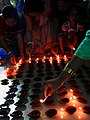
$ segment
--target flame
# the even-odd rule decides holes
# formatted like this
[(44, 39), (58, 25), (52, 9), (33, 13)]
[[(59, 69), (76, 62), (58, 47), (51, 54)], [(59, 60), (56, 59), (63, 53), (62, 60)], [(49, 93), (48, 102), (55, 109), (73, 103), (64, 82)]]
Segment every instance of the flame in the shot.
[(70, 89), (70, 92), (73, 93), (73, 91), (74, 90)]
[(74, 46), (73, 49), (74, 50), (75, 50)]
[(63, 58), (65, 62), (68, 62), (68, 59), (66, 55), (65, 54)]
[(78, 107), (80, 108), (78, 109), (82, 111), (82, 107)]
[(22, 59), (20, 59), (19, 62), (16, 63), (13, 67), (9, 68), (8, 68), (3, 72), (7, 75), (5, 76), (15, 76), (16, 75), (20, 65), (22, 64)]
[(60, 111), (60, 116), (62, 120), (64, 117), (64, 113), (65, 115), (64, 110), (64, 108), (61, 108)]
[(60, 61), (60, 56), (58, 54), (56, 57), (58, 63), (60, 63), (61, 59)]
[(39, 102), (44, 103), (44, 100), (42, 99), (39, 100), (41, 101)]
[(81, 116), (79, 114), (78, 118), (81, 119)]
[(36, 63), (38, 63), (39, 58), (36, 58)]
[(52, 64), (53, 58), (51, 57), (49, 58), (50, 64)]
[(31, 57), (30, 57), (28, 62), (31, 63)]
[(42, 61), (44, 64), (46, 57), (46, 56), (43, 56)]

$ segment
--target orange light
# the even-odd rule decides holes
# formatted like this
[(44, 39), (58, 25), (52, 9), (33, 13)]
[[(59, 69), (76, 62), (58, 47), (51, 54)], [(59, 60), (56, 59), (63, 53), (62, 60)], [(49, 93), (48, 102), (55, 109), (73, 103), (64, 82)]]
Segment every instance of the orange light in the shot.
[(17, 63), (15, 67), (17, 68), (15, 69), (19, 69), (19, 64)]
[(38, 63), (39, 58), (36, 58), (36, 63)]
[(50, 57), (49, 60), (50, 64), (52, 64), (52, 57)]
[(82, 111), (82, 107), (78, 107), (80, 108), (78, 109)]
[(61, 111), (64, 111), (63, 107), (62, 109), (61, 107)]
[(71, 88), (70, 91), (71, 92), (73, 93), (73, 90)]
[(61, 115), (61, 119), (65, 118), (63, 117), (65, 116)]
[(22, 63), (22, 59), (21, 60), (20, 58), (19, 63)]
[(73, 104), (74, 107), (77, 105)]
[(39, 100), (41, 101), (39, 102), (44, 103), (44, 100), (42, 99)]
[(76, 95), (75, 97), (74, 95), (70, 97), (70, 101), (74, 107), (75, 105), (76, 107), (76, 101), (77, 103), (76, 99)]
[(75, 100), (76, 98), (77, 97), (73, 95), (73, 99)]
[(31, 63), (31, 57), (29, 57), (29, 61), (27, 62)]
[(40, 102), (43, 103), (46, 101), (47, 97), (44, 99), (40, 99)]
[(44, 64), (46, 57), (46, 56), (43, 56), (42, 61)]
[(60, 116), (62, 120), (64, 117), (64, 109), (62, 107), (60, 110)]
[(71, 101), (73, 99), (71, 95), (70, 100)]
[(81, 116), (79, 114), (78, 118), (81, 119)]
[(78, 115), (77, 113), (78, 119), (81, 119), (83, 115), (84, 118), (83, 113), (81, 105), (79, 108), (78, 106), (78, 113), (77, 111)]
[(60, 61), (60, 58), (58, 54), (56, 57), (58, 63), (60, 63), (61, 59)]
[(65, 54), (63, 58), (65, 62), (68, 62), (68, 59), (66, 55)]
[(74, 46), (73, 49), (74, 50), (75, 50)]

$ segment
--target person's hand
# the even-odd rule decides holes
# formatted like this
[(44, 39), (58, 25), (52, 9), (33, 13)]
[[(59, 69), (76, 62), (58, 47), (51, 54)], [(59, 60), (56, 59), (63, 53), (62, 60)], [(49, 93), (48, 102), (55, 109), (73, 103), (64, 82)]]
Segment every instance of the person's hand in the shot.
[(16, 58), (14, 54), (12, 52), (9, 56), (9, 57), (11, 64), (16, 64)]
[(34, 44), (31, 42), (30, 41), (27, 45), (26, 52), (26, 54), (30, 55), (31, 54), (34, 47)]
[(58, 78), (57, 78), (55, 79), (54, 79), (47, 81), (44, 87), (44, 97), (46, 98), (52, 95), (59, 87)]
[(46, 98), (50, 96), (54, 93), (54, 87), (52, 83), (53, 82), (47, 82), (44, 87), (44, 97)]
[(18, 59), (21, 60), (21, 59), (24, 60), (25, 56), (24, 58), (24, 54), (21, 54)]
[(27, 55), (31, 54), (31, 49), (27, 47), (26, 50), (26, 54), (29, 54)]
[(56, 56), (58, 53), (58, 44), (56, 43), (55, 42), (51, 50), (52, 54), (54, 54)]
[(24, 58), (25, 58), (24, 54), (21, 54), (18, 59), (18, 61), (21, 60), (24, 62)]
[(75, 47), (73, 45), (69, 45), (70, 49), (75, 50)]

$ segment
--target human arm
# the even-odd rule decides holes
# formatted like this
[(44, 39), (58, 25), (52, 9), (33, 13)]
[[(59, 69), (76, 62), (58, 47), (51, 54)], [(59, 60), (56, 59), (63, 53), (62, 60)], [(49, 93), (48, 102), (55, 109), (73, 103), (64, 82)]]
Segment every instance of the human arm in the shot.
[[(83, 65), (85, 61), (83, 60), (85, 59), (80, 59), (82, 58), (75, 56), (77, 55), (74, 55), (71, 60), (67, 63), (63, 70), (58, 77), (52, 80), (52, 79), (46, 82), (45, 86), (44, 87), (44, 94), (45, 98), (52, 95), (55, 91), (61, 87), (73, 74)], [(49, 88), (49, 90), (51, 91), (47, 92)]]
[(23, 37), (21, 33), (18, 33), (17, 35), (18, 45), (20, 53), (19, 59), (24, 59), (24, 44)]
[(78, 44), (78, 40), (79, 38), (77, 33), (74, 34), (76, 35), (72, 35), (74, 36), (70, 38), (72, 39), (73, 37), (73, 42), (71, 44), (69, 41), (68, 39), (68, 44), (71, 50), (75, 50), (75, 49)]
[(9, 59), (12, 64), (15, 64), (16, 63), (16, 59), (15, 56), (12, 51), (9, 47), (5, 40), (4, 36), (5, 28), (5, 22), (2, 16), (0, 16), (0, 43), (1, 47), (3, 47), (7, 52), (9, 56)]
[(13, 65), (14, 64), (16, 63), (16, 59), (15, 56), (12, 51), (8, 46), (5, 40), (4, 41), (4, 36), (0, 36), (0, 43), (2, 47), (6, 50), (9, 56), (10, 61)]
[(61, 51), (63, 55), (65, 54), (64, 47), (63, 38), (63, 34), (59, 34), (61, 35), (58, 35), (59, 46)]
[(31, 53), (31, 49), (29, 48), (32, 48), (33, 45), (32, 40), (32, 21), (30, 17), (26, 14), (25, 14), (24, 18), (25, 16), (26, 29), (25, 39), (26, 47), (26, 53), (29, 54)]

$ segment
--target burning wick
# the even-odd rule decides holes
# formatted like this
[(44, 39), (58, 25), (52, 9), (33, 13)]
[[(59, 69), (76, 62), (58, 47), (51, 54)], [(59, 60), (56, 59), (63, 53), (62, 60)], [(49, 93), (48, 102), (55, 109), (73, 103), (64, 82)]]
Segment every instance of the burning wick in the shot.
[(45, 102), (48, 97), (44, 98), (46, 99), (40, 99), (40, 102), (43, 103)]
[(73, 49), (74, 50), (75, 50), (74, 46)]

